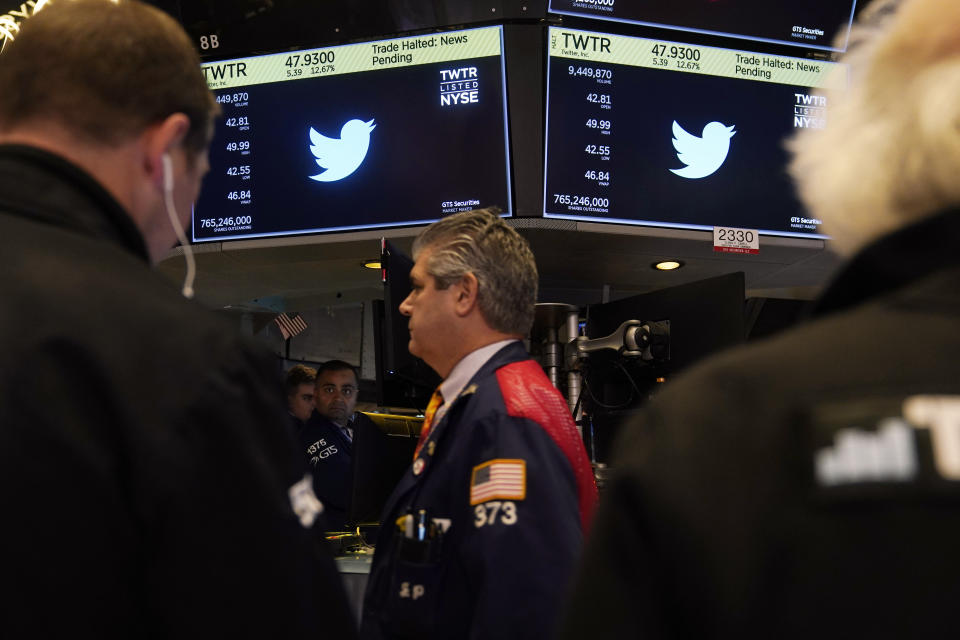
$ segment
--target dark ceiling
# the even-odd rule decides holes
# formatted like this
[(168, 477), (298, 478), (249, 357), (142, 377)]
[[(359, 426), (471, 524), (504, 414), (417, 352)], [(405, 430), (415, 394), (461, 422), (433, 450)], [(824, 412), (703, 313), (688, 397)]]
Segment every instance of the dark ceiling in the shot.
[[(827, 281), (838, 266), (838, 259), (824, 248), (824, 241), (762, 236), (759, 255), (714, 253), (711, 232), (678, 230), (524, 218), (508, 220), (531, 242), (540, 272), (540, 301), (583, 305), (610, 300), (737, 271), (744, 271), (748, 296), (811, 299)], [(380, 237), (386, 236), (408, 252), (418, 228), (409, 228), (195, 245), (198, 273), (196, 285), (197, 299), (214, 310), (227, 307), (255, 310), (306, 310), (334, 304), (383, 298), (379, 271), (362, 268), (363, 260), (379, 256)], [(173, 280), (181, 280), (185, 269), (180, 247), (159, 264), (160, 271)], [(664, 258), (682, 259), (685, 267), (673, 272), (658, 272), (650, 264)]]

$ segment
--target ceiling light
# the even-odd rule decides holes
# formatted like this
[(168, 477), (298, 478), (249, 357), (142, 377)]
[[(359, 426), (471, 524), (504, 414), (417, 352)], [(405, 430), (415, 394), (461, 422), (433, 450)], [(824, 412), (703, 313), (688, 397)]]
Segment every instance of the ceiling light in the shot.
[(683, 262), (671, 260), (666, 260), (668, 261), (663, 261), (652, 264), (652, 268), (663, 271), (668, 271), (678, 269), (683, 266)]

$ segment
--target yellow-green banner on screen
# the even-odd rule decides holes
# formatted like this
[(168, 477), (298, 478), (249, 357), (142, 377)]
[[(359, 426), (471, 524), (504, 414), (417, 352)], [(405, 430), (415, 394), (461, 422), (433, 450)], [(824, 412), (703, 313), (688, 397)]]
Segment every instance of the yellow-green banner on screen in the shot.
[(553, 27), (549, 32), (550, 57), (563, 59), (572, 65), (592, 63), (606, 63), (766, 82), (821, 88), (842, 88), (846, 83), (846, 66), (839, 63), (688, 44), (670, 41), (639, 38)]
[(208, 63), (201, 65), (211, 90), (285, 81), (420, 65), (501, 55), (500, 27), (482, 28), (321, 48)]

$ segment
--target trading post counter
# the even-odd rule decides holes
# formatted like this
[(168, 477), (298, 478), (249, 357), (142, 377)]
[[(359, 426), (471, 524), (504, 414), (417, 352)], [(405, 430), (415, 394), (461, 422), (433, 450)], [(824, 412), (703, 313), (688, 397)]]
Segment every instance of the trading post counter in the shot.
[(361, 620), (363, 600), (373, 556), (372, 550), (368, 553), (359, 553), (337, 556), (335, 561), (340, 574), (350, 607), (359, 626)]
[(375, 539), (384, 505), (402, 476), (409, 470), (423, 421), (422, 416), (413, 416), (362, 412), (354, 422), (351, 498), (347, 518), (351, 532), (329, 532), (326, 537), (334, 556), (351, 607), (359, 625), (363, 599), (374, 551), (371, 545)]

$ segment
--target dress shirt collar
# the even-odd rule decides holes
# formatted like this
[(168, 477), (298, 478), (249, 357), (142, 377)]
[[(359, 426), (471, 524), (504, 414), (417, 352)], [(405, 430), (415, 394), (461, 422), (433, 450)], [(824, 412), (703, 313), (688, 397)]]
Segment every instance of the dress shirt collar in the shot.
[(467, 355), (458, 362), (444, 381), (440, 384), (439, 388), (444, 400), (434, 417), (433, 424), (437, 424), (450, 405), (479, 370), (489, 359), (501, 349), (512, 342), (518, 342), (515, 338), (495, 342), (475, 350)]

